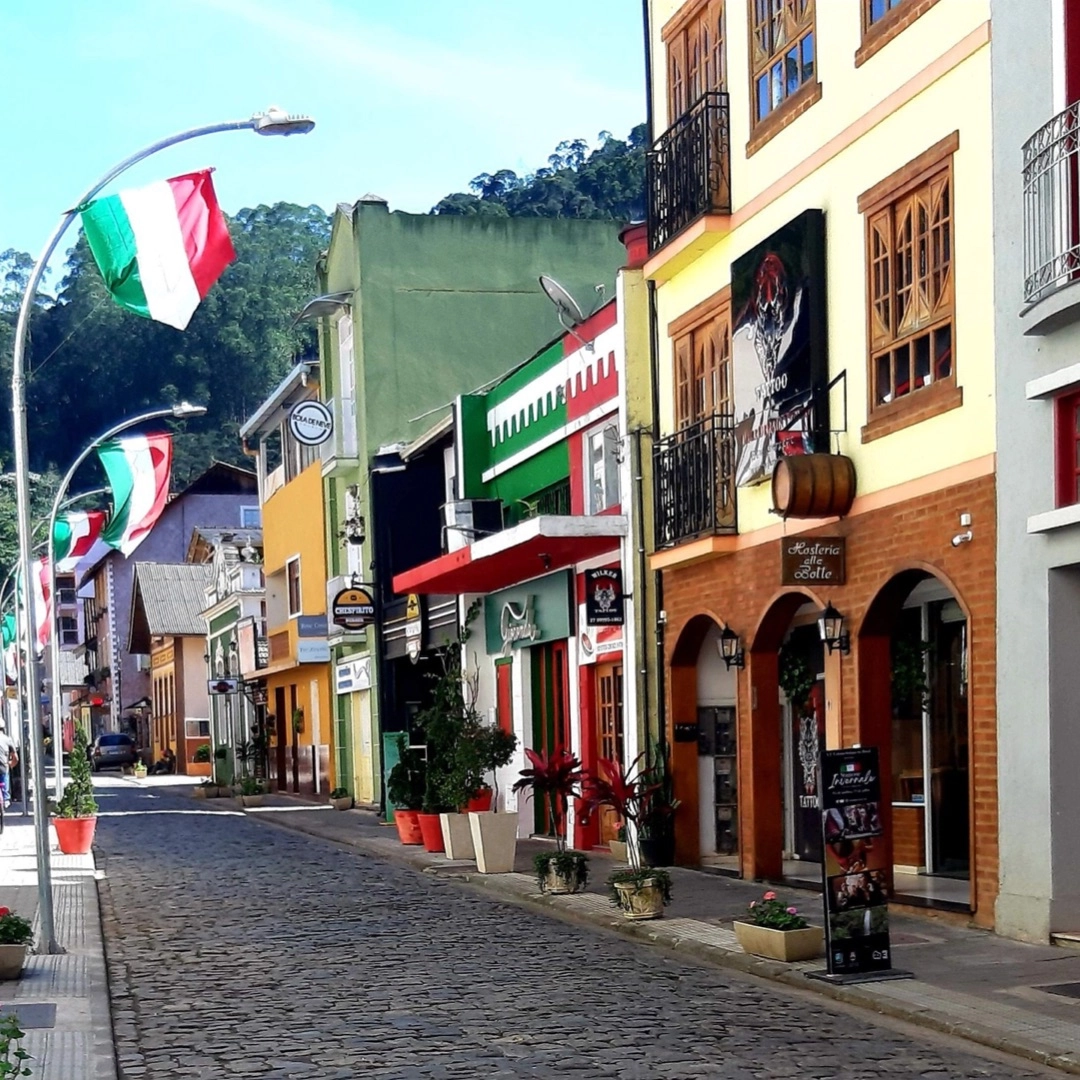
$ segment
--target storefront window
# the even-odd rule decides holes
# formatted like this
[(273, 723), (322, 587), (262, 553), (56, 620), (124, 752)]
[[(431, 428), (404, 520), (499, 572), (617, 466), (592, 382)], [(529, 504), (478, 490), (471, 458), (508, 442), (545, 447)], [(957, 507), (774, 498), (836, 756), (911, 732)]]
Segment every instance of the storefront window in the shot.
[(892, 742), (893, 802), (921, 804), (925, 803), (924, 768), (924, 721), (923, 714), (927, 691), (926, 672), (926, 648), (922, 640), (922, 607), (906, 609), (901, 613), (900, 624), (892, 642), (891, 662), (892, 703), (893, 707)]

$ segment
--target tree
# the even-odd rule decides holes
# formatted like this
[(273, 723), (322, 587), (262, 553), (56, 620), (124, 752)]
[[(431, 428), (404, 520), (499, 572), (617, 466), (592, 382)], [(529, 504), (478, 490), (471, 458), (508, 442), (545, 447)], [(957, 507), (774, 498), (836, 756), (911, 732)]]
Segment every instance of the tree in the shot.
[(430, 212), (436, 214), (560, 217), (622, 220), (640, 220), (644, 215), (645, 124), (635, 126), (625, 141), (616, 139), (607, 130), (598, 134), (599, 145), (592, 151), (583, 139), (561, 141), (548, 159), (548, 165), (523, 178), (507, 169), (479, 174), (470, 183), (471, 194), (462, 192), (446, 195)]

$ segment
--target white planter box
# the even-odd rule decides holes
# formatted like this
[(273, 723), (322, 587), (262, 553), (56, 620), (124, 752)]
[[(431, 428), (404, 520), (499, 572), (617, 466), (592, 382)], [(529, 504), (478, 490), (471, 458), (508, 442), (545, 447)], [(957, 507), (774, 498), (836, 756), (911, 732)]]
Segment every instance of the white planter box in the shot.
[(468, 815), (477, 865), (480, 873), (505, 873), (513, 871), (517, 839), (518, 813), (470, 812)]
[(472, 860), (474, 856), (474, 847), (468, 815), (459, 813), (442, 813), (440, 817), (446, 857), (452, 860)]

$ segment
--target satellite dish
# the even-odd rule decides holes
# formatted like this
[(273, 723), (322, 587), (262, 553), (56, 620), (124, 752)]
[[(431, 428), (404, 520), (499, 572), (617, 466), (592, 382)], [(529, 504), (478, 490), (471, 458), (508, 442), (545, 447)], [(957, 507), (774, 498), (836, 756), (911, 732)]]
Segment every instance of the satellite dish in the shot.
[(591, 353), (594, 349), (593, 344), (582, 339), (576, 332), (577, 327), (586, 321), (587, 317), (580, 306), (569, 292), (550, 276), (540, 275), (539, 282), (542, 289), (557, 309), (560, 322), (566, 332), (575, 338), (585, 350)]
[(540, 275), (539, 280), (540, 285), (547, 296), (555, 306), (564, 329), (569, 331), (581, 325), (587, 319), (581, 308), (568, 291), (552, 278), (546, 275)]

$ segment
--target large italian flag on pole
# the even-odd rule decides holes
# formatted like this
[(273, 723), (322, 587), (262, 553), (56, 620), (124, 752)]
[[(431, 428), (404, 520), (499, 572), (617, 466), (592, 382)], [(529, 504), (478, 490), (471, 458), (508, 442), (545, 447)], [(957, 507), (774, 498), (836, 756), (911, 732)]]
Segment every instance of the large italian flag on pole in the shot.
[(104, 547), (98, 542), (105, 524), (106, 514), (102, 511), (89, 511), (87, 512), (70, 512), (56, 522), (53, 537), (53, 549), (58, 573), (70, 572), (96, 548)]
[(198, 305), (236, 255), (211, 182), (211, 170), (203, 170), (96, 200), (79, 208), (86, 236), (107, 288), (120, 305), (138, 314), (184, 330)]
[(114, 499), (114, 512), (101, 534), (102, 541), (128, 556), (136, 549), (156, 522), (166, 504), (169, 490), (172, 455), (172, 435), (165, 433), (126, 437), (103, 444), (98, 449), (98, 455), (108, 476)]

